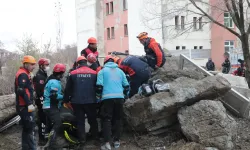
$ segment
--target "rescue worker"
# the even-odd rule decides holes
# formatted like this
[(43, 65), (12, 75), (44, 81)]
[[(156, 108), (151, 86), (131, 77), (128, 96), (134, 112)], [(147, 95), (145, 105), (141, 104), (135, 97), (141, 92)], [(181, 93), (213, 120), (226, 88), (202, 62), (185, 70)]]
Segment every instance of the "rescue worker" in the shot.
[(37, 105), (38, 111), (38, 128), (39, 140), (38, 145), (40, 145), (41, 146), (46, 144), (45, 135), (46, 116), (44, 113), (42, 108), (44, 97), (43, 98), (45, 83), (46, 81), (48, 76), (47, 75), (47, 71), (49, 71), (49, 60), (45, 58), (42, 58), (38, 60), (39, 69), (36, 74), (34, 78), (33, 79), (34, 86), (36, 94), (35, 104)]
[(96, 92), (95, 94), (96, 80), (97, 76), (96, 71), (95, 71), (88, 67), (87, 63), (87, 59), (83, 56), (81, 56), (77, 58), (77, 65), (78, 65), (77, 69), (71, 72), (68, 80), (66, 84), (66, 86), (64, 98), (64, 103), (72, 102), (71, 103), (72, 107), (73, 107), (77, 122), (78, 137), (81, 145), (82, 147), (86, 141), (85, 124), (85, 115), (87, 115), (88, 121), (90, 125), (91, 130), (91, 134), (94, 139), (97, 140), (98, 134), (97, 114), (96, 109)]
[(206, 67), (208, 71), (214, 71), (215, 69), (215, 65), (211, 58), (209, 58), (207, 64), (206, 62)]
[(223, 62), (222, 67), (222, 73), (227, 74), (229, 73), (231, 66), (231, 65), (228, 54), (224, 54), (225, 61)]
[(16, 104), (16, 108), (17, 112), (21, 118), (22, 128), (23, 128), (22, 133), (22, 150), (36, 150), (35, 127), (35, 108), (33, 104), (33, 92), (34, 90), (30, 74), (34, 69), (35, 67), (36, 61), (34, 57), (27, 55), (28, 56), (24, 56), (22, 61), (23, 65), (17, 72), (15, 76), (15, 84)]
[(130, 87), (129, 98), (130, 98), (139, 92), (138, 91), (138, 90), (140, 86), (144, 83), (147, 83), (151, 75), (151, 73), (148, 64), (139, 59), (138, 57), (134, 56), (127, 56), (126, 58), (122, 59), (118, 58), (120, 57), (115, 57), (114, 59), (117, 64), (118, 64), (119, 68), (123, 70), (125, 74), (127, 74), (129, 75), (130, 83)]
[(148, 33), (146, 32), (141, 32), (137, 37), (142, 45), (144, 46), (144, 50), (146, 54), (146, 57), (145, 57), (149, 66), (154, 69), (154, 70), (159, 68), (163, 66), (164, 65), (166, 61), (165, 54), (159, 43), (157, 43), (155, 39), (150, 37), (148, 37)]
[[(111, 146), (110, 144), (112, 140), (111, 138), (111, 134), (114, 136), (114, 147), (117, 148), (120, 146), (120, 139), (121, 133), (122, 121), (124, 98), (128, 97), (129, 88), (129, 84), (124, 73), (121, 69), (119, 69), (117, 64), (115, 63), (114, 62), (114, 58), (110, 55), (109, 55), (105, 57), (104, 64), (104, 68), (98, 73), (97, 78), (97, 84), (96, 82), (97, 87), (96, 91), (97, 95), (97, 99), (102, 99), (101, 114), (103, 125), (103, 132), (104, 140), (105, 144), (101, 146), (101, 150), (111, 150)], [(112, 134), (112, 127), (111, 122), (113, 118), (115, 124), (114, 133)]]
[(44, 113), (45, 113), (49, 120), (49, 122), (53, 124), (52, 128), (50, 132), (48, 141), (46, 145), (50, 149), (58, 149), (62, 148), (57, 144), (55, 140), (57, 135), (60, 130), (61, 124), (62, 122), (60, 117), (59, 108), (60, 108), (62, 104), (61, 104), (63, 99), (61, 82), (59, 81), (63, 78), (63, 74), (64, 74), (66, 70), (66, 66), (63, 64), (62, 64), (59, 63), (54, 66), (52, 75), (49, 76), (47, 82), (45, 86), (44, 94), (44, 98), (43, 109)]
[(244, 60), (238, 59), (239, 64), (240, 62), (240, 67), (236, 68), (238, 69), (234, 71), (233, 74), (237, 76), (240, 76), (245, 77), (245, 65)]
[(100, 65), (99, 61), (98, 60), (98, 56), (99, 54), (97, 50), (97, 42), (96, 38), (92, 37), (88, 39), (88, 44), (89, 44), (87, 48), (83, 49), (81, 52), (81, 56), (84, 56), (88, 60), (90, 68), (94, 70), (96, 70)]

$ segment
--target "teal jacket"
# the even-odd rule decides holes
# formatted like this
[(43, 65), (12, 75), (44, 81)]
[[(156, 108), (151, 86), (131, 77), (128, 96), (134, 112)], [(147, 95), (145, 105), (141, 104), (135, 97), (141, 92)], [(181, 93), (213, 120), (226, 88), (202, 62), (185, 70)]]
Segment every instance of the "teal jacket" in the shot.
[[(61, 90), (62, 90), (61, 83), (59, 80), (54, 79), (50, 79), (46, 85), (45, 84), (44, 95), (43, 109), (48, 109), (53, 105), (58, 103), (58, 108), (62, 107), (61, 106), (62, 100), (63, 100), (63, 96)], [(55, 102), (51, 101), (50, 96), (52, 92), (56, 92), (57, 94), (57, 101), (59, 102)]]
[(119, 69), (117, 64), (113, 62), (109, 62), (105, 64), (103, 69), (98, 73), (97, 78), (97, 85), (101, 85), (103, 87), (102, 94), (102, 100), (117, 98), (124, 98), (124, 96), (123, 91), (125, 86), (129, 86), (129, 84), (126, 77), (124, 73), (121, 69)]

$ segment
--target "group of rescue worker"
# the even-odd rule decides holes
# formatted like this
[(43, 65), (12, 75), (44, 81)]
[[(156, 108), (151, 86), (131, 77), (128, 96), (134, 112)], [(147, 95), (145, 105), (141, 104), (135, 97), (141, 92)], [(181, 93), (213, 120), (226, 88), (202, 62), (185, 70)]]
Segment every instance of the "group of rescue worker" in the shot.
[[(28, 55), (23, 57), (23, 66), (17, 71), (15, 79), (16, 107), (19, 115), (20, 115), (23, 128), (22, 135), (22, 150), (35, 150), (37, 145), (35, 139), (35, 109), (34, 100), (38, 110), (38, 126), (39, 140), (38, 145), (42, 146), (46, 144), (49, 149), (60, 149), (56, 142), (56, 138), (60, 131), (62, 126), (62, 121), (60, 115), (60, 107), (72, 108), (76, 117), (77, 137), (82, 147), (86, 141), (85, 124), (85, 114), (90, 125), (90, 131), (91, 139), (99, 140), (97, 116), (97, 106), (101, 103), (100, 111), (102, 130), (102, 135), (104, 139), (104, 144), (100, 146), (102, 150), (111, 150), (111, 141), (116, 149), (120, 146), (120, 141), (122, 125), (123, 106), (125, 99), (130, 98), (138, 92), (138, 88), (150, 78), (152, 69), (155, 70), (161, 67), (165, 64), (165, 55), (160, 45), (156, 42), (154, 38), (148, 37), (148, 33), (142, 32), (137, 37), (144, 48), (146, 55), (143, 59), (136, 56), (129, 55), (124, 58), (108, 55), (104, 58), (104, 65), (100, 66), (98, 59), (97, 40), (92, 37), (88, 39), (88, 47), (81, 51), (81, 56), (79, 56), (71, 69), (68, 77), (65, 89), (62, 89), (60, 80), (62, 79), (66, 70), (66, 65), (58, 63), (54, 66), (52, 74), (48, 76), (50, 62), (47, 58), (42, 58), (38, 60), (39, 69), (32, 81), (30, 74), (35, 68), (36, 62), (34, 57)], [(49, 133), (47, 140), (46, 133)], [(35, 95), (32, 94), (35, 89)]]

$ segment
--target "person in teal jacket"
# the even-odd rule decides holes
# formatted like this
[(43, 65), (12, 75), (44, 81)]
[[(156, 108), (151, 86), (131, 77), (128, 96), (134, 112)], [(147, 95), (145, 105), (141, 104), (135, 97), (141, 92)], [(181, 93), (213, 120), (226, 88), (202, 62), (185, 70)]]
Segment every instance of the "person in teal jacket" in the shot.
[(101, 112), (101, 116), (103, 124), (103, 134), (105, 142), (105, 144), (100, 148), (103, 150), (111, 150), (110, 142), (111, 142), (111, 120), (114, 124), (114, 133), (112, 134), (114, 137), (113, 142), (116, 149), (120, 146), (120, 139), (122, 122), (123, 108), (124, 98), (127, 98), (129, 93), (129, 84), (126, 77), (124, 73), (121, 69), (119, 69), (117, 64), (115, 62), (114, 64), (114, 59), (111, 55), (107, 55), (104, 61), (104, 68), (98, 73), (97, 78), (97, 87), (96, 91), (97, 99), (101, 99), (102, 101)]
[(49, 139), (45, 147), (47, 147), (47, 146), (52, 149), (60, 149), (60, 145), (57, 145), (55, 141), (57, 133), (61, 130), (60, 129), (62, 122), (60, 116), (59, 107), (60, 109), (61, 105), (63, 99), (61, 83), (60, 81), (64, 74), (66, 70), (66, 68), (64, 64), (57, 64), (54, 66), (53, 73), (48, 79), (46, 82), (44, 94), (44, 97), (43, 110), (49, 120), (49, 123), (54, 125), (53, 126), (49, 135)]

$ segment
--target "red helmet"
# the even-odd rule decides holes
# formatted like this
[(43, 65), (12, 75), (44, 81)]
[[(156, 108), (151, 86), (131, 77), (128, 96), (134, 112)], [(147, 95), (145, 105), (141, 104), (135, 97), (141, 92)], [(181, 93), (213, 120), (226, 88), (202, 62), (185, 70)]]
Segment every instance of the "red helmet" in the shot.
[(44, 58), (40, 58), (42, 59), (39, 59), (38, 64), (39, 65), (49, 65), (49, 59)]
[(97, 61), (97, 60), (96, 56), (92, 53), (91, 53), (89, 54), (88, 54), (87, 58), (88, 62), (93, 63)]
[(105, 63), (110, 59), (113, 59), (114, 60), (113, 56), (111, 55), (107, 55), (104, 60), (104, 64)]
[(88, 39), (88, 43), (91, 44), (97, 44), (97, 39), (93, 37), (92, 37)]
[(58, 63), (54, 66), (53, 72), (57, 72), (58, 73), (63, 72), (63, 74), (66, 70), (66, 66), (64, 64)]
[(82, 60), (88, 60), (83, 56), (79, 56), (77, 59), (76, 63), (77, 61), (77, 63)]

